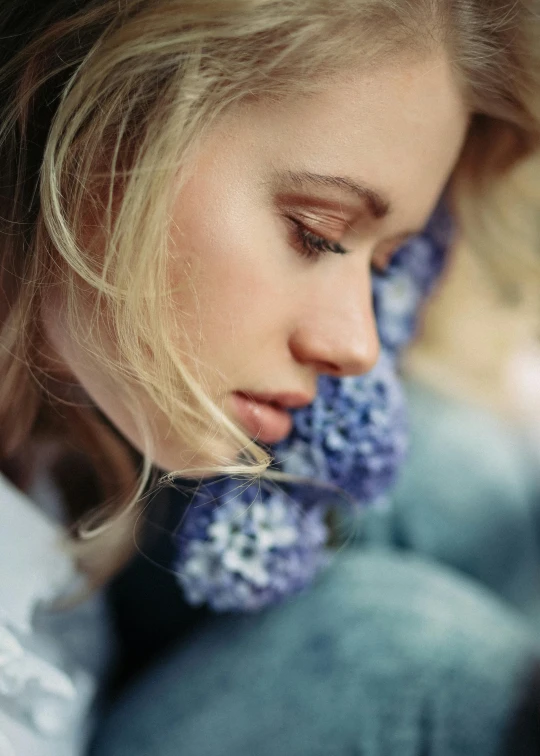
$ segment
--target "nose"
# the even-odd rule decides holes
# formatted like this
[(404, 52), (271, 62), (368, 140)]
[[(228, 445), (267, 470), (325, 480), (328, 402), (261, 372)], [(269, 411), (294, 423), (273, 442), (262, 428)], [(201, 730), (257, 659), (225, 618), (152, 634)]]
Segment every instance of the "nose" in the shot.
[(372, 369), (378, 359), (380, 346), (372, 303), (371, 277), (369, 270), (364, 270), (362, 276), (349, 276), (339, 283), (329, 278), (312, 296), (290, 339), (289, 347), (294, 357), (298, 362), (314, 367), (318, 373), (340, 377), (363, 374)]

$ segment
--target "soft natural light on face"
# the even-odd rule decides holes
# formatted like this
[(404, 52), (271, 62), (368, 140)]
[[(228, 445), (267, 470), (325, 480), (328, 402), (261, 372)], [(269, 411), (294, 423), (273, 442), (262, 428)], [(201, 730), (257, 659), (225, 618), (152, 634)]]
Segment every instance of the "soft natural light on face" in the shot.
[[(249, 393), (268, 396), (279, 394), (305, 401), (314, 395), (318, 374), (351, 375), (367, 372), (378, 358), (378, 341), (371, 303), (370, 266), (382, 266), (404, 238), (422, 227), (442, 191), (460, 151), (467, 126), (467, 114), (444, 56), (428, 59), (394, 61), (372, 73), (351, 70), (325, 84), (318, 94), (279, 103), (262, 101), (229, 113), (219, 122), (203, 144), (193, 175), (176, 198), (171, 227), (170, 275), (175, 291), (173, 304), (183, 325), (173, 334), (178, 347), (231, 418), (245, 426), (244, 418), (238, 416), (235, 397)], [(74, 344), (63, 338), (56, 340), (65, 359), (74, 366), (79, 380), (123, 432), (138, 443), (123, 406), (107, 392), (98, 374), (87, 374)], [(156, 461), (165, 469), (177, 468), (183, 453), (182, 444), (164, 431)]]

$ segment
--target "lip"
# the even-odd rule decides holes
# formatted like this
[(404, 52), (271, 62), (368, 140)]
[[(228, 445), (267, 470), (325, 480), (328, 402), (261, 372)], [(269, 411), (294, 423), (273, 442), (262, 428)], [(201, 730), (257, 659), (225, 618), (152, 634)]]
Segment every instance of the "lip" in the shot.
[(249, 435), (262, 443), (269, 444), (277, 443), (289, 435), (292, 429), (292, 418), (289, 410), (306, 406), (314, 399), (306, 394), (292, 393), (259, 393), (236, 391), (231, 394), (234, 415)]

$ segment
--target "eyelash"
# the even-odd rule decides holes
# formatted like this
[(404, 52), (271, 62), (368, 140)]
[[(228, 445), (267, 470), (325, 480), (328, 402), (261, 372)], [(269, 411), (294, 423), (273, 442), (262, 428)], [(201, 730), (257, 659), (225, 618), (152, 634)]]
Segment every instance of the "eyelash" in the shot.
[(296, 240), (299, 244), (300, 251), (303, 256), (309, 259), (316, 259), (327, 253), (343, 255), (347, 254), (348, 250), (344, 248), (340, 243), (333, 242), (310, 231), (300, 222), (293, 218), (288, 218), (292, 222)]
[[(344, 255), (350, 252), (337, 242), (333, 242), (310, 231), (299, 221), (294, 218), (290, 217), (288, 219), (292, 222), (295, 239), (301, 255), (306, 258), (311, 260), (315, 260), (328, 253)], [(389, 274), (388, 265), (383, 268), (372, 263), (372, 273), (379, 276), (385, 276)], [(391, 255), (388, 264), (390, 261), (393, 255)]]

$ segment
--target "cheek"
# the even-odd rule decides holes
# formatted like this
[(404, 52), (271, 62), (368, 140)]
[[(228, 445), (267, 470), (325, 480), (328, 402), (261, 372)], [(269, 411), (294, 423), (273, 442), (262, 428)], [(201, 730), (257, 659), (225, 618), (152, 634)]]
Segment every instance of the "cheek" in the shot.
[(265, 217), (262, 211), (256, 212), (251, 208), (241, 212), (236, 204), (232, 206), (208, 202), (195, 202), (200, 193), (192, 193), (186, 204), (179, 201), (175, 215), (175, 230), (172, 235), (170, 276), (176, 288), (175, 307), (186, 316), (190, 332), (198, 330), (204, 342), (220, 352), (224, 349), (254, 348), (252, 341), (269, 338), (286, 319), (290, 300), (284, 283), (287, 279), (286, 254), (278, 247), (281, 242), (272, 238), (276, 236), (271, 216)]

